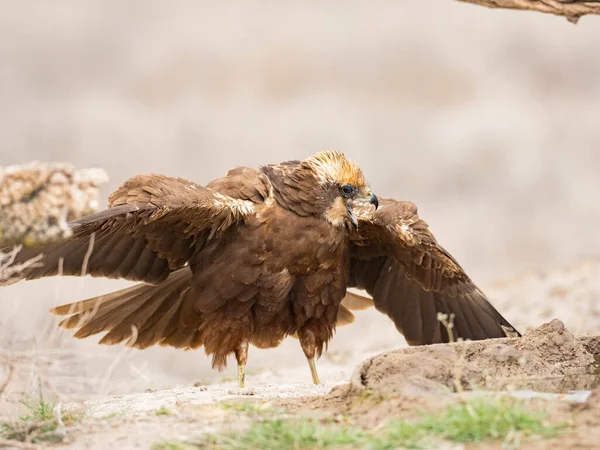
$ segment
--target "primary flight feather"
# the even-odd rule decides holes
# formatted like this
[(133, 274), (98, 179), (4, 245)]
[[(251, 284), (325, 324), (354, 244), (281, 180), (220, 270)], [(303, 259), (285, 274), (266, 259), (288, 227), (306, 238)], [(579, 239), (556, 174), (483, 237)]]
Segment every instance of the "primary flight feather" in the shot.
[[(411, 346), (437, 343), (459, 338), (477, 340), (519, 334), (497, 311), (449, 253), (439, 245), (412, 203), (377, 198), (372, 192), (360, 168), (341, 153), (327, 150), (302, 160), (263, 166), (258, 169), (238, 167), (204, 187), (183, 179), (156, 175), (141, 175), (127, 181), (110, 196), (108, 209), (70, 223), (74, 235), (65, 241), (43, 247), (23, 248), (15, 260), (17, 264), (42, 253), (40, 264), (23, 270), (18, 279), (33, 279), (60, 274), (120, 278), (142, 283), (110, 294), (54, 308), (52, 313), (69, 316), (59, 326), (77, 329), (75, 337), (82, 338), (105, 331), (101, 344), (116, 344), (123, 341), (142, 349), (156, 344), (186, 349), (204, 347), (217, 369), (225, 366), (228, 354), (235, 354), (238, 363), (240, 387), (244, 385), (244, 372), (249, 344), (262, 348), (276, 347), (287, 336), (297, 336), (309, 363), (314, 383), (319, 382), (314, 361), (332, 336), (336, 326), (354, 321), (351, 311), (373, 306), (390, 317)], [(438, 318), (439, 312), (453, 319), (452, 337)], [(364, 288), (373, 299), (347, 292), (348, 287)]]

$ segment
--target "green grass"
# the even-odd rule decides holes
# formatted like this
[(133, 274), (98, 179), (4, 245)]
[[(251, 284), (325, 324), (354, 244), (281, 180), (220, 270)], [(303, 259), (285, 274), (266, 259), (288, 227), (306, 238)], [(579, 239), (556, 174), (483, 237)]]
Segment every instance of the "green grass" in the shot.
[(158, 409), (158, 410), (155, 411), (155, 415), (160, 416), (169, 416), (173, 415), (173, 412), (165, 406), (163, 406)]
[(377, 404), (387, 400), (388, 397), (385, 395), (368, 388), (361, 390), (360, 394), (356, 396), (353, 400), (353, 405), (357, 406), (365, 404)]
[(111, 420), (117, 418), (123, 418), (125, 415), (123, 411), (115, 411), (105, 415), (98, 418), (96, 419), (101, 421), (104, 420)]
[[(55, 412), (55, 403), (46, 401), (40, 393), (40, 399), (34, 402), (30, 400), (23, 403), (27, 411), (16, 420), (12, 422), (6, 422), (0, 423), (0, 436), (7, 440), (12, 440), (36, 442), (59, 442), (63, 440), (63, 435), (57, 432), (59, 422)], [(62, 415), (62, 420), (65, 425), (69, 425), (79, 420), (78, 416), (72, 414)]]
[(369, 435), (357, 428), (342, 427), (334, 425), (325, 425), (309, 420), (285, 421), (278, 419), (255, 423), (245, 432), (237, 434), (212, 435), (208, 437), (205, 443), (209, 448), (233, 450), (254, 449), (272, 450), (277, 449), (297, 449), (322, 448), (344, 446), (353, 447), (365, 442)]
[(449, 407), (445, 413), (438, 417), (427, 417), (412, 426), (417, 426), (423, 434), (436, 436), (459, 443), (478, 442), (485, 440), (500, 440), (504, 442), (515, 437), (531, 436), (542, 437), (553, 437), (566, 428), (566, 424), (552, 425), (546, 423), (544, 413), (530, 411), (523, 402), (506, 397), (481, 399)]
[(151, 450), (192, 450), (197, 448), (196, 446), (182, 442), (176, 441), (164, 441), (153, 444), (151, 447)]
[(44, 399), (41, 394), (39, 400), (33, 403), (31, 400), (23, 402), (28, 412), (20, 417), (20, 421), (25, 422), (31, 422), (35, 421), (40, 422), (47, 421), (51, 420), (55, 418), (54, 408), (56, 406), (54, 402), (49, 402)]
[(369, 432), (356, 427), (307, 419), (285, 421), (280, 419), (266, 420), (252, 424), (245, 432), (209, 435), (200, 446), (204, 448), (227, 450), (257, 449), (274, 450), (345, 447), (352, 448), (365, 448), (375, 450), (392, 450), (402, 446), (412, 448), (435, 445), (435, 441), (444, 440), (462, 443), (490, 440), (500, 441), (504, 444), (515, 446), (524, 439), (553, 437), (565, 429), (565, 425), (550, 425), (546, 423), (543, 414), (529, 411), (524, 403), (506, 397), (496, 398), (480, 399), (463, 404), (451, 406), (444, 412), (433, 415), (423, 415), (421, 419), (415, 422), (399, 421), (392, 422), (376, 432)]
[(220, 406), (225, 409), (245, 414), (273, 414), (277, 412), (281, 412), (274, 409), (268, 404), (270, 403), (251, 401), (229, 401), (220, 403)]

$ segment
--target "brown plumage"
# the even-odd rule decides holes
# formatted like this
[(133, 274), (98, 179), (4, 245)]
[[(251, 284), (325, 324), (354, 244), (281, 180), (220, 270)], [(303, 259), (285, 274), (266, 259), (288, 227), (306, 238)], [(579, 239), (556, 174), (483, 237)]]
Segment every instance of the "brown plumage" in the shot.
[[(314, 382), (318, 382), (314, 361), (331, 338), (336, 326), (354, 321), (350, 310), (361, 310), (373, 305), (392, 319), (411, 345), (447, 342), (452, 338), (437, 316), (441, 312), (454, 319), (453, 337), (468, 339), (495, 338), (518, 332), (499, 314), (451, 256), (437, 242), (411, 203), (385, 199), (378, 205), (359, 167), (339, 152), (321, 152), (303, 161), (294, 161), (254, 168), (236, 168), (204, 187), (182, 179), (156, 175), (140, 175), (126, 182), (110, 196), (108, 209), (72, 223), (73, 238), (47, 247), (23, 249), (18, 256), (17, 263), (43, 252), (42, 265), (26, 269), (21, 278), (32, 279), (60, 274), (118, 278), (142, 282), (132, 287), (93, 299), (53, 308), (52, 313), (69, 316), (59, 326), (75, 329), (77, 339), (107, 331), (99, 343), (114, 344), (125, 341), (140, 349), (157, 344), (185, 349), (204, 348), (213, 358), (213, 367), (224, 368), (228, 354), (236, 354), (242, 387), (249, 343), (264, 349), (277, 346), (287, 336), (297, 336), (310, 364)], [(348, 287), (363, 288), (373, 299), (345, 292)]]

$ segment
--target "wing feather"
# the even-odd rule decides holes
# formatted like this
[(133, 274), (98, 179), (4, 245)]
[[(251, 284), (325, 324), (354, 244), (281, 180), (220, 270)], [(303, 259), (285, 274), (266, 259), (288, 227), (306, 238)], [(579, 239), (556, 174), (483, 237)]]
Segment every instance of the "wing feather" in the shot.
[(208, 238), (218, 236), (233, 225), (241, 223), (253, 212), (251, 202), (230, 197), (186, 180), (158, 175), (140, 175), (126, 182), (109, 197), (109, 208), (71, 223), (72, 235), (68, 240), (47, 246), (21, 249), (14, 263), (25, 261), (42, 253), (43, 257), (39, 264), (24, 271), (19, 276), (26, 279), (32, 279), (57, 275), (81, 275), (83, 266), (87, 266), (87, 273), (96, 277), (119, 278), (155, 284), (163, 282), (171, 272), (186, 265), (196, 249), (203, 245)]
[(351, 233), (351, 270), (349, 286), (365, 289), (372, 297), (376, 308), (389, 316), (411, 345), (429, 344), (449, 341), (448, 331), (438, 319), (438, 313), (443, 313), (452, 318), (454, 337), (475, 340), (507, 336), (506, 330), (512, 334), (520, 335), (491, 304), (483, 293), (472, 281), (453, 257), (439, 245), (425, 222), (418, 216), (416, 206), (412, 203), (386, 199), (380, 201), (381, 207), (376, 211), (366, 208), (356, 213), (359, 218), (359, 227)]

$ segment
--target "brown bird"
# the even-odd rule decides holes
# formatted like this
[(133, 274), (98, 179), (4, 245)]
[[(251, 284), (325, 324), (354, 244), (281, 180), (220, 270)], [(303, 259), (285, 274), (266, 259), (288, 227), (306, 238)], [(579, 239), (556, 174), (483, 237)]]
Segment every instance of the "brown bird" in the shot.
[[(315, 363), (338, 325), (353, 322), (352, 310), (373, 306), (390, 317), (411, 346), (438, 343), (458, 338), (477, 340), (519, 334), (497, 311), (448, 252), (438, 245), (425, 222), (418, 217), (415, 204), (390, 199), (377, 201), (359, 167), (339, 152), (325, 151), (303, 160), (263, 166), (257, 170), (239, 166), (205, 187), (183, 179), (156, 175), (141, 175), (127, 181), (110, 196), (108, 209), (71, 223), (73, 234), (68, 240), (43, 247), (22, 249), (15, 262), (20, 263), (42, 253), (41, 265), (25, 269), (19, 279), (33, 279), (60, 274), (128, 279), (142, 283), (110, 294), (54, 308), (51, 313), (68, 316), (58, 326), (77, 329), (74, 337), (81, 338), (107, 331), (99, 343), (112, 345), (128, 340), (128, 345), (142, 349), (156, 344), (186, 349), (203, 348), (212, 358), (213, 368), (225, 368), (227, 356), (234, 352), (238, 365), (239, 385), (243, 388), (249, 343), (260, 348), (277, 347), (286, 336), (297, 337), (309, 363), (314, 383), (319, 384)], [(363, 288), (373, 299), (346, 292), (348, 287)], [(438, 320), (441, 312), (454, 321), (450, 328)]]

